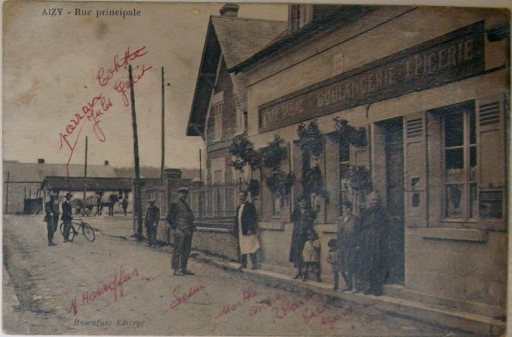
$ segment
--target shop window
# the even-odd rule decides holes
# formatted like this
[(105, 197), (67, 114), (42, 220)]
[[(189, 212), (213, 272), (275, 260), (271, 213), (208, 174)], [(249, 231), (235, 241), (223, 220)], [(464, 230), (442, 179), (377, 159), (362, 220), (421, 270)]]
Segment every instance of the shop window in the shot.
[(477, 161), (476, 126), (475, 110), (473, 106), (465, 108), (461, 111), (452, 112), (444, 116), (443, 121), (444, 157), (445, 185), (445, 217), (448, 219), (475, 219), (477, 215)]

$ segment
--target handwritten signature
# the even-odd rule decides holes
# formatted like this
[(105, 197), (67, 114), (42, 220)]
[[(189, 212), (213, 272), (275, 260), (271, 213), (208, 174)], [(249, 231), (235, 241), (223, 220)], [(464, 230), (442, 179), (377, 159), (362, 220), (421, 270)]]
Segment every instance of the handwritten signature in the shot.
[(182, 294), (181, 291), (181, 286), (179, 286), (175, 287), (173, 291), (173, 295), (175, 299), (170, 305), (168, 310), (167, 310), (162, 314), (164, 314), (173, 309), (184, 303), (193, 296), (195, 295), (206, 288), (206, 286), (202, 285), (198, 285), (200, 286), (190, 287), (188, 291), (188, 292)]
[[(120, 298), (124, 296), (124, 291), (123, 284), (131, 280), (134, 276), (138, 276), (139, 274), (138, 270), (135, 268), (128, 274), (122, 265), (119, 269), (119, 271), (116, 269), (114, 273), (114, 278), (112, 282), (101, 285), (98, 285), (97, 289), (92, 291), (84, 291), (82, 294), (82, 306), (87, 305), (91, 303), (98, 298), (105, 294), (110, 292), (113, 293), (114, 302)], [(72, 313), (76, 316), (78, 312), (76, 296), (74, 297), (69, 308), (68, 313), (74, 312)]]
[[(60, 146), (59, 150), (65, 147), (69, 150), (68, 160), (66, 165), (67, 171), (69, 177), (69, 164), (71, 160), (82, 130), (87, 120), (93, 124), (93, 132), (100, 142), (106, 142), (106, 136), (100, 126), (101, 121), (99, 117), (109, 110), (113, 105), (112, 99), (102, 92), (82, 106), (81, 113), (75, 113), (66, 125), (63, 132), (59, 133), (60, 142)], [(102, 67), (97, 70), (96, 78), (101, 87), (105, 87), (124, 66), (128, 65), (129, 62), (145, 55), (150, 51), (144, 46), (131, 53), (128, 47), (124, 53), (124, 56), (115, 55), (113, 61), (113, 67), (107, 70)], [(122, 77), (117, 79), (113, 87), (115, 91), (121, 93), (124, 106), (129, 106), (129, 101), (126, 92), (130, 87), (130, 81)], [(137, 83), (152, 66), (146, 67), (144, 64), (141, 72), (134, 77), (133, 84)]]
[(121, 59), (119, 55), (114, 55), (114, 65), (112, 69), (107, 70), (107, 75), (105, 75), (105, 69), (102, 67), (99, 68), (97, 73), (96, 78), (101, 86), (107, 85), (108, 83), (120, 69), (129, 64), (128, 62), (145, 55), (149, 52), (144, 45), (143, 47), (139, 49), (132, 53), (131, 54), (128, 47)]
[(215, 317), (213, 318), (217, 319), (224, 315), (226, 315), (236, 311), (238, 309), (243, 305), (248, 302), (253, 298), (259, 295), (260, 294), (256, 291), (250, 288), (247, 288), (242, 290), (242, 299), (235, 303), (231, 304), (224, 304), (220, 313)]

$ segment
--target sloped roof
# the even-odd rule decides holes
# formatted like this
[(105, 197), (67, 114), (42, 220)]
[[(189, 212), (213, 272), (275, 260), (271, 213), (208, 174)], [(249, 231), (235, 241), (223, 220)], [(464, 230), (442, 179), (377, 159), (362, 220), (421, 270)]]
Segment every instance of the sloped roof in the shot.
[(247, 59), (264, 48), (278, 36), (287, 29), (287, 22), (283, 21), (260, 20), (235, 17), (226, 17), (212, 16), (211, 21), (224, 56), (228, 69)]
[(203, 136), (207, 111), (213, 87), (221, 52), (229, 69), (246, 60), (273, 41), (278, 36), (287, 29), (287, 21), (264, 20), (243, 18), (228, 16), (211, 16), (206, 35), (201, 62), (196, 82), (196, 86), (187, 128), (187, 136)]
[[(5, 182), (7, 179), (7, 174), (9, 171), (9, 181), (28, 182), (42, 182), (46, 176), (68, 176), (68, 171), (65, 164), (28, 163), (24, 163), (9, 161), (3, 161), (3, 178)], [(87, 165), (87, 177), (117, 177), (113, 167), (109, 165)], [(78, 164), (69, 164), (69, 177), (84, 177), (84, 165)]]

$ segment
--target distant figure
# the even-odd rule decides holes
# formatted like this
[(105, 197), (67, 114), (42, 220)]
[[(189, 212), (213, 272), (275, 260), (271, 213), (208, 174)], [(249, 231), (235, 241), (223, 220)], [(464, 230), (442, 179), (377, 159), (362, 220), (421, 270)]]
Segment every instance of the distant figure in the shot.
[(97, 210), (95, 214), (97, 216), (103, 215), (102, 214), (102, 209), (101, 200), (101, 196), (98, 196), (96, 200)]
[(64, 241), (62, 242), (66, 243), (69, 242), (69, 236), (71, 228), (71, 222), (73, 218), (72, 213), (72, 206), (70, 202), (72, 195), (68, 192), (65, 196), (65, 200), (62, 204), (62, 212), (61, 221), (62, 219), (64, 225), (63, 234)]
[(160, 212), (159, 208), (155, 204), (155, 200), (149, 200), (150, 205), (147, 210), (145, 218), (145, 223), (148, 240), (148, 247), (152, 247), (152, 248), (156, 247), (156, 239), (157, 227), (159, 222), (160, 216)]
[(127, 215), (128, 202), (127, 197), (125, 197), (122, 202), (122, 207), (124, 214), (124, 216), (128, 216)]
[(293, 279), (298, 279), (302, 277), (303, 269), (303, 256), (302, 256), (304, 245), (307, 240), (307, 231), (313, 228), (313, 223), (316, 217), (316, 213), (309, 207), (307, 202), (308, 198), (305, 194), (298, 199), (298, 207), (293, 212), (291, 218), (293, 225), (293, 229), (289, 257), (289, 261), (293, 263), (296, 268), (298, 268), (297, 273)]
[(238, 245), (240, 256), (241, 268), (247, 268), (247, 255), (249, 255), (251, 259), (252, 269), (254, 270), (258, 269), (257, 259), (257, 255), (256, 253), (260, 246), (256, 233), (257, 233), (257, 214), (255, 206), (252, 202), (247, 201), (247, 192), (239, 192), (239, 197), (240, 205), (236, 208), (235, 225), (232, 233), (238, 238)]
[(57, 245), (53, 241), (54, 234), (57, 228), (59, 215), (59, 209), (58, 202), (56, 202), (56, 195), (50, 193), (50, 200), (45, 203), (45, 210), (46, 214), (44, 220), (47, 224), (47, 230), (48, 246), (52, 246)]
[(307, 231), (307, 240), (304, 245), (303, 254), (304, 269), (303, 274), (303, 281), (308, 281), (310, 272), (316, 275), (316, 282), (321, 282), (320, 271), (320, 253), (321, 245), (316, 232), (312, 229)]
[(372, 294), (379, 296), (383, 294), (383, 285), (389, 272), (387, 243), (390, 222), (388, 213), (382, 204), (380, 196), (377, 192), (371, 192), (367, 198), (370, 203), (370, 207), (364, 210), (361, 215), (361, 236), (360, 243), (361, 265), (361, 276), (363, 280), (370, 284), (364, 293), (365, 295)]
[(345, 201), (342, 205), (343, 216), (338, 221), (337, 237), (339, 257), (338, 261), (339, 265), (339, 269), (347, 286), (342, 291), (351, 291), (358, 292), (356, 276), (358, 273), (361, 264), (359, 250), (359, 243), (361, 230), (360, 219), (352, 213), (352, 203), (349, 201)]
[(334, 283), (333, 290), (336, 290), (335, 291), (339, 289), (339, 277), (340, 271), (339, 264), (338, 259), (339, 261), (338, 253), (339, 255), (338, 248), (338, 241), (335, 239), (330, 239), (328, 242), (329, 251), (328, 254), (327, 261), (331, 266), (334, 278)]
[(116, 203), (118, 200), (118, 195), (116, 194), (111, 194), (109, 198), (109, 202), (108, 206), (109, 210), (109, 216), (114, 216), (114, 207)]
[(188, 261), (191, 249), (193, 233), (195, 230), (193, 212), (185, 201), (188, 195), (188, 189), (184, 187), (178, 188), (178, 196), (174, 201), (169, 204), (169, 211), (166, 219), (170, 227), (173, 231), (174, 245), (174, 249), (172, 259), (172, 267), (176, 276), (190, 275), (194, 275), (194, 273), (187, 269)]

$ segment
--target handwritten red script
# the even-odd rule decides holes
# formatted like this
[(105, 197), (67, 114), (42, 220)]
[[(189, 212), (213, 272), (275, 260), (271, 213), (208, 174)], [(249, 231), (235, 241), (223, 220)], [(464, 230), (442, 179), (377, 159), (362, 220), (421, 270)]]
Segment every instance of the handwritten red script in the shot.
[(259, 295), (259, 293), (254, 290), (250, 288), (243, 289), (242, 296), (242, 297), (238, 302), (231, 304), (224, 304), (224, 305), (221, 311), (215, 318), (216, 319), (220, 318), (220, 317), (231, 313), (236, 311), (237, 310), (243, 305), (250, 301), (253, 298)]
[[(59, 133), (60, 143), (60, 151), (63, 147), (69, 150), (68, 160), (66, 166), (68, 178), (69, 176), (69, 166), (78, 141), (83, 128), (87, 122), (92, 123), (93, 133), (100, 142), (105, 142), (107, 138), (100, 126), (101, 121), (100, 117), (114, 105), (111, 98), (103, 91), (95, 96), (82, 106), (81, 113), (75, 113), (64, 128), (64, 131)], [(129, 106), (129, 101), (126, 92), (130, 87), (130, 82), (125, 75), (119, 73), (119, 70), (126, 66), (130, 62), (145, 55), (150, 51), (144, 46), (131, 53), (129, 46), (122, 56), (115, 55), (113, 59), (113, 66), (107, 70), (102, 67), (99, 68), (95, 77), (101, 87), (105, 87), (116, 75), (120, 75), (112, 88), (116, 92), (121, 93), (124, 106)], [(136, 84), (152, 66), (147, 67), (143, 64), (142, 71), (135, 75), (132, 83)]]
[(200, 286), (190, 287), (188, 291), (189, 292), (182, 293), (181, 290), (181, 286), (179, 286), (175, 287), (173, 291), (173, 295), (175, 299), (170, 305), (168, 309), (162, 315), (173, 309), (174, 309), (198, 293), (206, 288), (206, 286), (202, 285), (198, 285)]
[[(123, 284), (131, 280), (134, 276), (138, 276), (139, 274), (138, 270), (135, 267), (131, 272), (127, 273), (127, 272), (122, 265), (120, 268), (115, 270), (114, 275), (114, 279), (109, 283), (104, 284), (100, 284), (95, 290), (89, 291), (84, 291), (82, 294), (82, 299), (81, 306), (89, 305), (97, 299), (108, 293), (113, 293), (113, 302), (124, 296), (124, 291)], [(68, 313), (74, 312), (72, 313), (77, 316), (78, 310), (77, 300), (75, 296), (71, 301), (70, 307)]]

